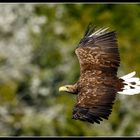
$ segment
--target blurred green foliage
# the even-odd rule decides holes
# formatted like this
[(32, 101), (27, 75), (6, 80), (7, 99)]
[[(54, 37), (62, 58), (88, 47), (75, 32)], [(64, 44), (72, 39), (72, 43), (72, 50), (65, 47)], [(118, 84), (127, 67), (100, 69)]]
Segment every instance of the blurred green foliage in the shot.
[(118, 36), (118, 41), (121, 59), (121, 65), (118, 74), (120, 76), (133, 71), (137, 71), (137, 76), (140, 76), (140, 27), (139, 29), (140, 21), (140, 5), (136, 4), (125, 4), (121, 5), (117, 4), (5, 4), (0, 6), (0, 88), (0, 135), (3, 136), (60, 136), (140, 136), (140, 95), (130, 96), (118, 95), (111, 114), (109, 120), (105, 120), (100, 125), (96, 124), (90, 124), (85, 122), (81, 122), (77, 120), (72, 120), (72, 110), (76, 101), (76, 97), (65, 93), (59, 95), (58, 90), (59, 86), (66, 84), (73, 84), (78, 80), (79, 74), (79, 63), (74, 52), (76, 47), (84, 32), (87, 25), (92, 21), (98, 28), (103, 27), (109, 27), (117, 32)]

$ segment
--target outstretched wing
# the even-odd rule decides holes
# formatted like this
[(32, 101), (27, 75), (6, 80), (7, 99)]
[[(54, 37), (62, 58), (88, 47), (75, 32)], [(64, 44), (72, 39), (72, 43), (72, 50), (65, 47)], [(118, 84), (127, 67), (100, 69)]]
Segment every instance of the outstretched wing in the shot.
[[(88, 83), (87, 85), (86, 82), (87, 79), (85, 79), (85, 82), (79, 84), (80, 88), (78, 95), (77, 96), (77, 102), (73, 110), (73, 119), (78, 119), (83, 121), (87, 121), (91, 123), (97, 122), (95, 123), (101, 123), (99, 122), (103, 120), (101, 119), (108, 119), (109, 115), (111, 114), (113, 102), (114, 102), (116, 94), (116, 90), (113, 86), (109, 85), (105, 85), (104, 82), (98, 82), (100, 81), (102, 77), (99, 77), (97, 81), (93, 80), (87, 81)], [(112, 80), (110, 77), (110, 79), (106, 78), (106, 80)], [(96, 76), (95, 78), (97, 78)]]
[(103, 29), (100, 29), (95, 32), (93, 31), (96, 29), (88, 28), (91, 26), (89, 25), (86, 31), (84, 36), (79, 43), (79, 44), (76, 50), (75, 51), (80, 63), (81, 74), (82, 73), (86, 73), (84, 72), (88, 70), (92, 71), (98, 69), (96, 70), (101, 70), (108, 73), (117, 74), (117, 71), (120, 64), (120, 59), (117, 42), (116, 35), (117, 34), (113, 31), (108, 31), (107, 28)]
[(109, 114), (111, 113), (113, 102), (115, 100), (116, 90), (114, 86), (115, 83), (117, 79), (116, 74), (117, 76), (117, 71), (120, 63), (120, 59), (118, 49), (116, 35), (117, 34), (113, 31), (110, 32), (106, 29), (100, 29), (95, 32), (95, 28), (90, 28), (90, 24), (87, 29), (83, 38), (80, 42), (76, 50), (76, 54), (79, 60), (80, 65), (80, 69), (81, 75), (78, 84), (78, 92), (77, 103), (74, 108), (73, 113), (73, 119), (79, 119), (83, 121), (87, 121), (91, 123), (95, 123), (93, 122), (100, 123), (101, 120), (102, 122), (102, 118), (107, 119), (108, 119)]

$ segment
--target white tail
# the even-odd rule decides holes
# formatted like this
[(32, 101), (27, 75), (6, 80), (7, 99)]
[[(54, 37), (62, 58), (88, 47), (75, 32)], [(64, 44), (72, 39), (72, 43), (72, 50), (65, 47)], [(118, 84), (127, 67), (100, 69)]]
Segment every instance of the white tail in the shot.
[(133, 77), (136, 73), (137, 72), (134, 72), (130, 73), (124, 76), (120, 77), (120, 78), (124, 80), (123, 84), (124, 82), (126, 84), (123, 89), (123, 91), (118, 92), (119, 94), (130, 95), (139, 94), (140, 92), (140, 78), (134, 77)]

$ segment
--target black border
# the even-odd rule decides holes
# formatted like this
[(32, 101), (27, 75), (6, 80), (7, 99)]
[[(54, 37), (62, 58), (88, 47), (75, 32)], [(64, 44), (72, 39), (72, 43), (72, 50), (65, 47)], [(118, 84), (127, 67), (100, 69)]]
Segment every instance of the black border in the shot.
[(55, 4), (60, 3), (65, 3), (65, 4), (67, 3), (72, 4), (79, 3), (83, 3), (87, 4), (94, 3), (92, 4), (96, 3), (101, 4), (99, 3), (103, 4), (104, 3), (117, 4), (121, 3), (120, 4), (122, 3), (127, 4), (131, 3), (129, 4), (138, 4), (140, 1), (140, 0), (37, 0), (39, 1), (35, 0), (0, 0), (0, 4), (3, 3), (16, 3), (14, 4), (19, 3), (34, 3), (38, 4), (43, 3), (57, 3)]
[[(13, 4), (11, 3), (17, 4), (21, 3), (22, 4), (44, 4), (42, 3), (49, 4), (49, 3), (56, 4), (79, 4), (77, 3), (86, 4), (140, 4), (140, 1), (138, 0), (131, 0), (133, 1), (127, 0), (38, 0), (40, 1), (33, 0), (35, 1), (31, 0), (4, 0), (2, 1), (0, 0), (0, 4)], [(57, 139), (130, 139), (128, 138), (133, 139), (135, 139), (140, 138), (140, 136), (0, 136), (0, 138), (23, 138), (21, 139), (28, 138), (35, 138), (40, 139), (40, 138)]]

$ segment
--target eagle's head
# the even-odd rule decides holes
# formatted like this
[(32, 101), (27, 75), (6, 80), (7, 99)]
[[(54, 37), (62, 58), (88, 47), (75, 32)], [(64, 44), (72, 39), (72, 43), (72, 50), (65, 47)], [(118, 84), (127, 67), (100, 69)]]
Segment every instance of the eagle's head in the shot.
[(65, 86), (61, 86), (59, 89), (59, 92), (66, 92), (70, 93), (75, 94), (76, 90), (76, 89), (75, 85), (63, 85)]

